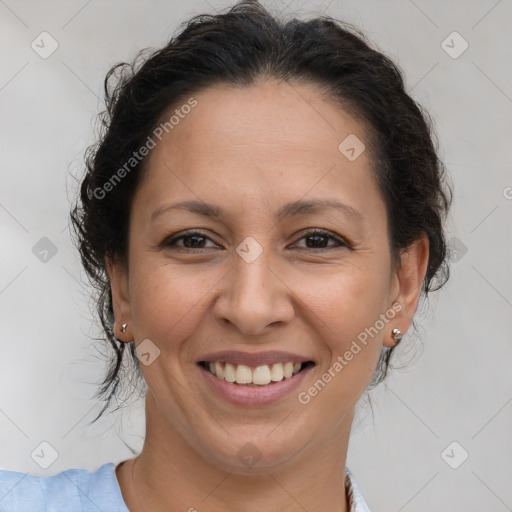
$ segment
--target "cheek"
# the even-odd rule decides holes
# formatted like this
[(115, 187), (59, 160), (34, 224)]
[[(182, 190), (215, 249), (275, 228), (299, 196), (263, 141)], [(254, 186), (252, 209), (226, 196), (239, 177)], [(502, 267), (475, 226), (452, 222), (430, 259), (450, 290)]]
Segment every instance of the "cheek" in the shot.
[(357, 268), (353, 265), (332, 270), (329, 275), (320, 276), (310, 272), (301, 276), (297, 275), (294, 284), (294, 289), (299, 296), (319, 319), (317, 323), (324, 325), (327, 331), (337, 339), (351, 337), (358, 334), (360, 330), (375, 322), (386, 306), (388, 277), (376, 265), (362, 265)]
[(172, 349), (172, 340), (179, 340), (188, 337), (196, 327), (200, 317), (202, 316), (201, 309), (205, 296), (205, 291), (211, 288), (210, 279), (205, 279), (203, 275), (193, 275), (190, 269), (183, 265), (155, 264), (148, 259), (139, 263), (134, 261), (132, 279), (130, 287), (132, 320), (134, 324), (136, 341), (148, 338), (154, 341), (160, 348)]
[[(365, 265), (357, 268), (350, 266), (333, 272), (329, 279), (316, 280), (316, 285), (312, 286), (311, 273), (308, 277), (296, 278), (295, 289), (305, 303), (315, 336), (323, 352), (322, 363), (322, 371), (344, 376), (338, 382), (344, 381), (343, 385), (352, 388), (366, 387), (367, 381), (371, 378), (381, 351), (382, 337), (390, 327), (378, 319), (385, 313), (388, 306), (388, 275), (378, 265)], [(379, 330), (372, 330), (378, 321)]]

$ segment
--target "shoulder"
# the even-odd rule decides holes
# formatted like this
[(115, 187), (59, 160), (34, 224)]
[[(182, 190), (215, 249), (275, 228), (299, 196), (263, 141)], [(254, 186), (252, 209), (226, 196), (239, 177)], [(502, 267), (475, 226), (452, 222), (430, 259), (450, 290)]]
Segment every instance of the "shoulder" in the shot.
[(0, 470), (0, 512), (28, 511), (35, 512), (50, 510), (65, 510), (71, 512), (85, 512), (101, 510), (108, 510), (114, 512), (128, 512), (121, 493), (115, 474), (113, 463), (107, 463), (93, 471), (81, 469), (69, 469), (48, 477), (40, 477), (14, 471)]

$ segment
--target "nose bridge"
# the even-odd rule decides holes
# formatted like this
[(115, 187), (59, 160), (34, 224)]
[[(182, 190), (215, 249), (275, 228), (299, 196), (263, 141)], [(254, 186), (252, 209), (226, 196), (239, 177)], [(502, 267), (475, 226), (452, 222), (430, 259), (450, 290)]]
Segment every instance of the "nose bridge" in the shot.
[(275, 292), (275, 283), (273, 282), (276, 278), (271, 269), (272, 257), (270, 245), (268, 241), (269, 237), (259, 237), (260, 243), (253, 237), (247, 237), (236, 249), (237, 256), (235, 257), (232, 281), (232, 297), (233, 301), (241, 306), (263, 314), (267, 310), (271, 307), (272, 299)]
[[(253, 237), (247, 237), (236, 249), (237, 256), (234, 258), (233, 280), (235, 294), (242, 295), (251, 294), (255, 301), (259, 295), (272, 293), (271, 276), (275, 277), (270, 267), (273, 258), (271, 252), (270, 244), (266, 241), (264, 246)], [(260, 241), (263, 237), (259, 237)]]
[(256, 334), (265, 329), (268, 325), (281, 321), (288, 321), (293, 313), (293, 307), (287, 299), (287, 288), (275, 273), (275, 258), (272, 252), (269, 233), (265, 235), (252, 237), (248, 237), (242, 241), (237, 248), (234, 257), (232, 271), (226, 276), (228, 285), (223, 291), (223, 296), (218, 303), (217, 317), (223, 317), (238, 327), (242, 331), (249, 334)]

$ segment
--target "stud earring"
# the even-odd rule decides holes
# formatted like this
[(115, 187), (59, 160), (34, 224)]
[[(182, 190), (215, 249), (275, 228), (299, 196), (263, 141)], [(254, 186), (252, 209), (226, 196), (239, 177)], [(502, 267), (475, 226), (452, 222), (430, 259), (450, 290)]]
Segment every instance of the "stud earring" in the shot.
[(395, 340), (396, 344), (399, 344), (402, 338), (402, 334), (400, 330), (396, 328), (395, 327), (392, 331), (392, 335), (394, 340)]
[(126, 332), (127, 324), (125, 323), (121, 325), (121, 332), (124, 333)]

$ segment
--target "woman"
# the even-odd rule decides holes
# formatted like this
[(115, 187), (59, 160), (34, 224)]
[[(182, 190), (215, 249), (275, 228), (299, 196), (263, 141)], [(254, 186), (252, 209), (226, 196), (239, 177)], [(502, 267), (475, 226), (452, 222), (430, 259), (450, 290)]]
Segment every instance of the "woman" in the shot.
[[(369, 511), (345, 460), (356, 403), (367, 388), (378, 384), (386, 375), (392, 352), (411, 325), (420, 297), (443, 285), (448, 276), (443, 220), (451, 202), (425, 114), (405, 92), (401, 74), (390, 60), (367, 45), (362, 34), (332, 19), (279, 21), (255, 1), (244, 1), (219, 16), (196, 16), (170, 43), (140, 64), (115, 66), (106, 77), (107, 107), (102, 138), (89, 154), (79, 202), (71, 212), (83, 263), (99, 291), (98, 312), (115, 355), (101, 391), (109, 400), (116, 395), (124, 356), (131, 357), (147, 385), (145, 442), (141, 454), (116, 466), (111, 462), (92, 472), (75, 468), (44, 479), (7, 471), (1, 472), (0, 510), (64, 510), (153, 511), (168, 510)], [(114, 88), (110, 83), (121, 72)]]

